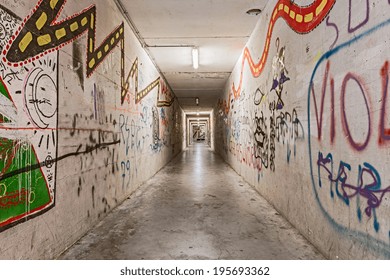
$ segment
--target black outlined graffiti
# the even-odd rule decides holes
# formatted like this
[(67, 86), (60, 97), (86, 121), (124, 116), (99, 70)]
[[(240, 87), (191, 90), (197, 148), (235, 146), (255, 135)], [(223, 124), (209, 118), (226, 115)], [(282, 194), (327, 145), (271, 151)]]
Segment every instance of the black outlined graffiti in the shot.
[(256, 116), (255, 119), (256, 129), (254, 133), (254, 154), (255, 158), (260, 158), (264, 167), (268, 169), (269, 163), (269, 145), (268, 130), (266, 122), (266, 120), (263, 115), (263, 112), (261, 112), (261, 116), (259, 117)]
[(22, 20), (13, 13), (6, 8), (1, 5), (0, 6), (0, 51), (2, 51), (7, 43), (8, 41), (4, 40), (7, 38), (10, 38), (13, 33), (13, 30), (15, 30), (18, 24), (19, 23), (17, 22)]
[(266, 95), (264, 92), (261, 87), (258, 87), (256, 91), (255, 90), (254, 99), (254, 104), (257, 106), (261, 104), (264, 99), (265, 99)]
[(26, 107), (31, 119), (37, 127), (44, 129), (49, 127), (51, 120), (57, 113), (57, 105), (56, 96), (58, 89), (55, 81), (52, 76), (57, 70), (57, 63), (48, 58), (42, 62), (42, 60), (38, 61), (37, 66), (34, 62), (35, 69), (34, 67), (30, 72), (28, 68), (28, 74), (24, 90)]
[(284, 83), (290, 80), (290, 78), (286, 75), (288, 75), (288, 71), (287, 70), (284, 62), (285, 58), (285, 48), (284, 46), (279, 49), (280, 45), (280, 40), (278, 37), (276, 40), (277, 52), (278, 53), (274, 56), (272, 64), (273, 74), (273, 80), (271, 89), (271, 93), (274, 90), (278, 98), (276, 108), (278, 110), (280, 110), (284, 108), (284, 104), (282, 96)]

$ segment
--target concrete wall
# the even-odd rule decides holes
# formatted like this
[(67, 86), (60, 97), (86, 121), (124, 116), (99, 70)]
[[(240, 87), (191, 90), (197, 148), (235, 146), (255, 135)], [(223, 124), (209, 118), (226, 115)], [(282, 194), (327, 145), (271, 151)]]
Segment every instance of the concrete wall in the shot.
[(182, 111), (174, 97), (142, 48), (113, 1), (97, 0), (68, 1), (63, 7), (64, 0), (52, 1), (48, 0), (40, 1), (0, 0), (0, 100), (0, 258), (12, 259), (49, 258), (56, 257), (135, 190), (143, 182), (154, 174), (182, 150)]
[(390, 1), (375, 0), (347, 1), (322, 0), (314, 1), (279, 1), (273, 0), (268, 2), (252, 35), (228, 82), (224, 95), (215, 109), (216, 129), (216, 147), (225, 160), (275, 206), (296, 227), (329, 258), (356, 259), (390, 258), (390, 172), (389, 161), (390, 127), (388, 91), (390, 86), (389, 79)]

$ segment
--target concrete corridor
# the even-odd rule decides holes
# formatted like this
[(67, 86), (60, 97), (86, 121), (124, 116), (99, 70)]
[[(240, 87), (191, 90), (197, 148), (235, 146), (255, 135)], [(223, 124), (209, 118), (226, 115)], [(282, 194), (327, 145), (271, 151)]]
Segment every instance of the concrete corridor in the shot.
[(60, 259), (230, 259), (323, 259), (324, 257), (309, 243), (266, 201), (219, 157), (203, 144), (196, 144), (179, 155), (158, 173), (144, 184), (128, 199), (105, 218), (93, 229), (60, 257)]

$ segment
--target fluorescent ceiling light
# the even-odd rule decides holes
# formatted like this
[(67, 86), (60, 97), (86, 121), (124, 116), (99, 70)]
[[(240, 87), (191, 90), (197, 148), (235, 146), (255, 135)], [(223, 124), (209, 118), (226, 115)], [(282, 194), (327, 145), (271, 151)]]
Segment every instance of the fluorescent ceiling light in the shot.
[(199, 65), (199, 52), (198, 48), (194, 47), (192, 50), (192, 57), (193, 67), (194, 69), (198, 69)]

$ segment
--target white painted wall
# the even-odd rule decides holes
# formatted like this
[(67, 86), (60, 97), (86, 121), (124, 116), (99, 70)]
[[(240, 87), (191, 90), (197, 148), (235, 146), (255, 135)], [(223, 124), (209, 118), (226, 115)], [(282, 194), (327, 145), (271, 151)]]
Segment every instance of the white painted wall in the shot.
[[(269, 53), (264, 59), (265, 67), (259, 75), (246, 59), (242, 70), (242, 56), (235, 66), (224, 94), (215, 110), (216, 128), (216, 148), (226, 161), (263, 195), (307, 238), (328, 257), (334, 259), (375, 259), (390, 258), (390, 198), (389, 139), (388, 86), (390, 52), (388, 46), (390, 30), (390, 2), (377, 0), (347, 1), (294, 1), (296, 5), (308, 5), (312, 3), (311, 7), (294, 10), (289, 1), (272, 1), (268, 3), (247, 45), (254, 64), (261, 63), (264, 51)], [(238, 87), (242, 71), (242, 87), (238, 94), (232, 94), (232, 86)], [(322, 21), (314, 30), (316, 18)], [(324, 5), (334, 3), (333, 9)], [(267, 33), (270, 40), (267, 44)]]
[[(124, 22), (125, 80), (134, 62), (138, 57), (138, 89), (139, 93), (155, 80), (161, 87), (154, 87), (137, 105), (135, 101), (135, 79), (131, 77), (129, 90), (125, 94), (125, 101), (121, 103), (121, 44), (114, 44), (113, 49), (91, 75), (87, 78), (87, 33), (56, 51), (46, 54), (39, 48), (27, 49), (23, 52), (43, 53), (42, 57), (34, 61), (28, 61), (22, 66), (7, 65), (6, 59), (7, 42), (15, 35), (22, 20), (31, 13), (38, 1), (12, 1), (0, 0), (0, 11), (1, 72), (2, 86), (0, 109), (1, 174), (0, 211), (0, 259), (47, 259), (54, 258), (71, 245), (110, 211), (130, 195), (136, 188), (160, 169), (182, 149), (183, 113), (177, 102), (167, 106), (159, 106), (158, 99), (169, 102), (173, 95), (165, 90), (163, 79), (158, 82), (159, 74), (116, 7), (113, 1), (95, 0), (68, 1), (58, 19), (60, 21), (82, 11), (92, 4), (96, 6), (96, 49), (117, 26)], [(40, 20), (27, 31), (32, 31), (34, 38), (25, 40), (24, 46), (35, 42), (36, 29), (41, 26), (41, 35), (48, 31), (43, 27), (53, 10), (47, 7), (45, 16), (40, 13)], [(80, 18), (78, 29), (84, 24)], [(69, 35), (71, 22), (66, 27)], [(49, 155), (55, 162), (47, 161)], [(28, 167), (33, 165), (33, 170), (29, 172)], [(55, 33), (50, 33), (55, 41)], [(49, 4), (54, 1), (43, 1)], [(39, 201), (43, 196), (46, 200)]]

